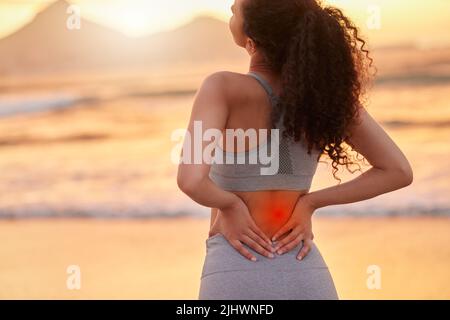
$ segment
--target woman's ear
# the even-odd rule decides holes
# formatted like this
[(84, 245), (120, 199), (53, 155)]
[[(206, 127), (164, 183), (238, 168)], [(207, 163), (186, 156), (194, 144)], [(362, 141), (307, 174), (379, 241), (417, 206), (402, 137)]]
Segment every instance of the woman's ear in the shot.
[(256, 44), (251, 38), (247, 38), (246, 42), (246, 46), (245, 47), (250, 56), (256, 53)]

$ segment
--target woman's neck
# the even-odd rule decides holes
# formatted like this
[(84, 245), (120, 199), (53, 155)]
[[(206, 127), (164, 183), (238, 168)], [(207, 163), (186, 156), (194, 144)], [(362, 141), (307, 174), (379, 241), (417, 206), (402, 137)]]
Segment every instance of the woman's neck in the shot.
[(255, 72), (272, 75), (274, 73), (269, 65), (260, 54), (256, 53), (255, 54), (251, 56), (249, 70), (251, 72)]
[(280, 78), (280, 76), (273, 71), (273, 70), (260, 54), (256, 53), (256, 54), (252, 55), (250, 61), (249, 71), (251, 72), (255, 72), (263, 75), (269, 82), (275, 90), (275, 91), (279, 93), (279, 90), (276, 89), (279, 88)]

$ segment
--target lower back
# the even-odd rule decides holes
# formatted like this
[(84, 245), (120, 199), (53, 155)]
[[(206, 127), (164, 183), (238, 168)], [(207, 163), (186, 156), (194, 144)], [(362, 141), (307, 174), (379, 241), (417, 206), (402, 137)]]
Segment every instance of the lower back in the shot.
[[(307, 191), (257, 191), (255, 192), (233, 192), (241, 198), (247, 206), (252, 217), (259, 228), (270, 238), (287, 222), (292, 213), (297, 201), (300, 196), (307, 193)], [(217, 214), (216, 210), (212, 210), (211, 226)]]

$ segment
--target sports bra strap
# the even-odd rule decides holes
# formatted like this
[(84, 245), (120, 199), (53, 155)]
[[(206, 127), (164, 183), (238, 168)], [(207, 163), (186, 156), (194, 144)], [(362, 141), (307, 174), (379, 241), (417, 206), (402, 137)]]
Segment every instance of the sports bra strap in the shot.
[(260, 83), (267, 93), (273, 102), (274, 101), (278, 99), (278, 98), (274, 93), (272, 88), (268, 82), (263, 78), (261, 76), (254, 72), (248, 72), (248, 75), (252, 76), (254, 78)]

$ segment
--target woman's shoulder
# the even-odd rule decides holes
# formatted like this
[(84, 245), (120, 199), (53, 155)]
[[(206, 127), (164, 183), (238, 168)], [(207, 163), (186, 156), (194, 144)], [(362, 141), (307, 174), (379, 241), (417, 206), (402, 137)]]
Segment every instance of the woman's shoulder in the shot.
[(236, 83), (236, 81), (244, 81), (248, 78), (245, 74), (229, 71), (217, 71), (206, 76), (203, 82), (206, 83), (224, 84), (227, 83), (231, 85)]
[(247, 91), (242, 89), (245, 88), (249, 85), (249, 77), (245, 74), (229, 71), (217, 71), (206, 76), (203, 81), (202, 88), (209, 92), (213, 91), (219, 94), (224, 97), (232, 98), (234, 100)]

